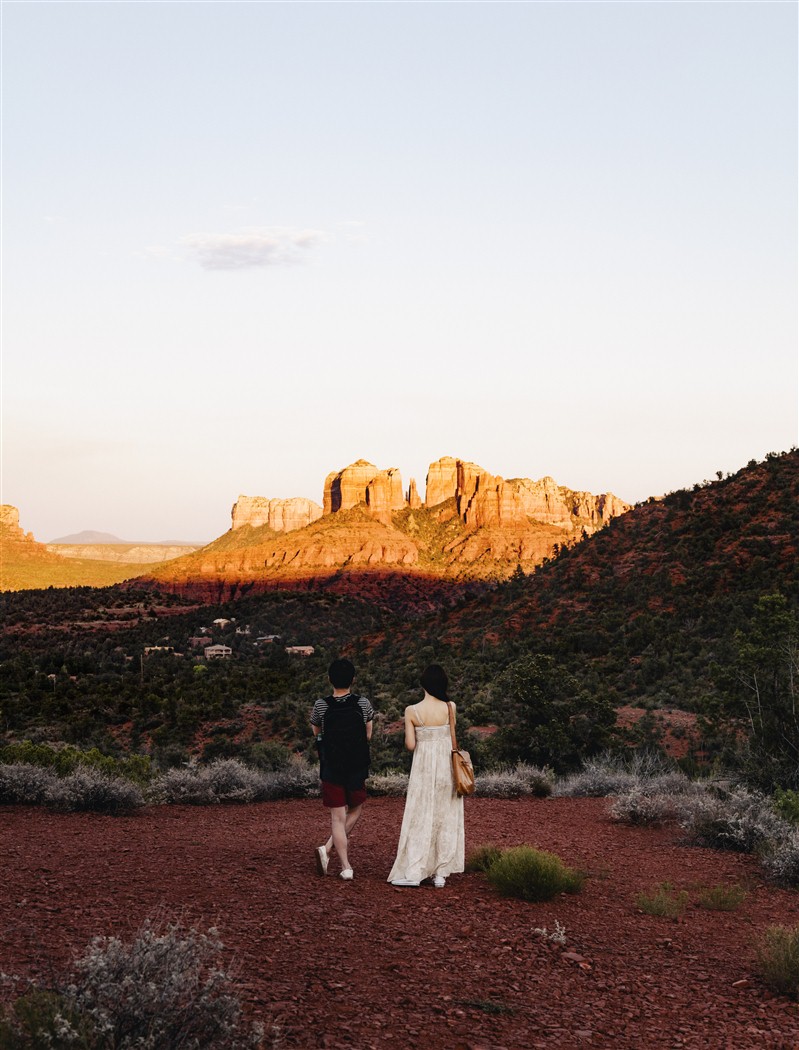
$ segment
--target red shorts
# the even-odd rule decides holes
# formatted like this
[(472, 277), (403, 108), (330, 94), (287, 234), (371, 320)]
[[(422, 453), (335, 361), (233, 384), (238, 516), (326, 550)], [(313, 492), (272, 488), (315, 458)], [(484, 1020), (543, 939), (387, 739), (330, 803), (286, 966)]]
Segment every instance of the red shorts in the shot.
[(321, 780), (323, 805), (328, 808), (335, 808), (344, 807), (355, 808), (363, 804), (366, 800), (366, 790), (364, 784), (355, 789)]

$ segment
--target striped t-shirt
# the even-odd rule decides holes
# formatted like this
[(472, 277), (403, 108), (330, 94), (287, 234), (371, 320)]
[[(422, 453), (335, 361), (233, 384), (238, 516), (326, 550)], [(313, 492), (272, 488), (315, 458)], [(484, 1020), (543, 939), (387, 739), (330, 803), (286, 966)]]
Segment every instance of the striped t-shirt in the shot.
[[(319, 699), (315, 702), (310, 721), (314, 726), (321, 727), (324, 715), (330, 700), (334, 702), (346, 700), (352, 694), (348, 693), (345, 696)], [(358, 700), (358, 704), (361, 709), (365, 724), (374, 719), (374, 710), (372, 705), (368, 698), (359, 695)]]

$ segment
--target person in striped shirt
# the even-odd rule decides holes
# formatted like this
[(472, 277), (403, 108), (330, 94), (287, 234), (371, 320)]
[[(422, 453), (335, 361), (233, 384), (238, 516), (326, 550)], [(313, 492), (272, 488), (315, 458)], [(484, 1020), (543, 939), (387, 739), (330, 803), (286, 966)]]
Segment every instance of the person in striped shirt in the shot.
[(355, 876), (348, 857), (349, 836), (361, 815), (366, 796), (365, 782), (369, 767), (369, 744), (372, 734), (374, 712), (371, 701), (352, 692), (355, 669), (351, 661), (339, 658), (331, 663), (328, 674), (333, 691), (331, 696), (317, 700), (312, 711), (310, 721), (320, 756), (320, 773), (323, 805), (331, 811), (331, 834), (324, 844), (316, 848), (316, 865), (318, 874), (326, 876), (331, 852), (334, 848), (341, 864), (340, 877), (348, 882)]

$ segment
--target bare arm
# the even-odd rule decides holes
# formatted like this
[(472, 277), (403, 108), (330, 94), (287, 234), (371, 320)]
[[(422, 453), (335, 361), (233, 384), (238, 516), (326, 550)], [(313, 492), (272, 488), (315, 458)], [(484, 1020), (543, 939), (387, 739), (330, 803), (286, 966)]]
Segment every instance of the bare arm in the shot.
[(407, 749), (412, 752), (415, 750), (416, 741), (415, 726), (413, 719), (412, 707), (408, 706), (405, 711), (405, 745)]
[(373, 725), (373, 721), (369, 720), (365, 725), (366, 731), (366, 737), (369, 742), (372, 737)]

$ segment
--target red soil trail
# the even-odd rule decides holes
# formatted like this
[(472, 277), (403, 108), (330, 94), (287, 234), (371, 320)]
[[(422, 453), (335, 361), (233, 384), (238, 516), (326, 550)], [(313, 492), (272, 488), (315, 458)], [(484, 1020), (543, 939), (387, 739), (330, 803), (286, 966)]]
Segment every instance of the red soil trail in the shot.
[[(799, 1045), (799, 1006), (769, 993), (752, 973), (755, 936), (769, 924), (799, 924), (799, 894), (767, 885), (754, 858), (685, 846), (677, 828), (641, 829), (615, 825), (608, 818), (606, 799), (468, 800), (465, 807), (468, 844), (530, 844), (551, 850), (589, 874), (583, 892), (536, 905), (500, 899), (480, 874), (451, 877), (445, 889), (397, 889), (385, 884), (401, 822), (402, 799), (372, 799), (356, 832), (351, 857), (357, 875), (353, 883), (315, 876), (313, 849), (325, 835), (326, 815), (318, 801), (286, 802), (237, 807), (153, 807), (128, 818), (55, 814), (32, 808), (0, 807), (0, 970), (27, 977), (59, 970), (97, 934), (129, 935), (159, 906), (182, 911), (187, 922), (216, 926), (239, 971), (238, 984), (250, 1017), (277, 1021), (283, 1047), (394, 1050), (432, 1047), (460, 1050), (615, 1048), (625, 1049), (795, 1050)], [(691, 902), (679, 922), (640, 913), (634, 898), (663, 880), (689, 892)], [(745, 884), (749, 896), (735, 912), (711, 912), (695, 906), (699, 889), (721, 883)], [(556, 919), (567, 931), (563, 948), (532, 932), (539, 926), (554, 930)]]

